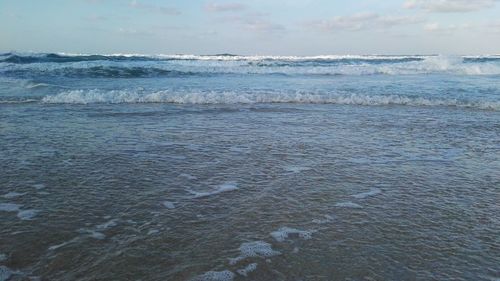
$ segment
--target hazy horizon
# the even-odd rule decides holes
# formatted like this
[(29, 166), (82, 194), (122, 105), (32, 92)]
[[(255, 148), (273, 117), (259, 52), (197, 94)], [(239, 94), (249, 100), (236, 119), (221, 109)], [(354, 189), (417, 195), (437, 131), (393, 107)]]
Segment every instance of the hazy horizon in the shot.
[(500, 56), (500, 53), (464, 53), (460, 54), (424, 53), (416, 53), (412, 54), (408, 53), (389, 53), (385, 54), (381, 53), (335, 53), (313, 54), (300, 54), (302, 55), (294, 54), (264, 54), (256, 53), (258, 54), (240, 53), (198, 53), (137, 53), (121, 52), (105, 53), (107, 52), (100, 53), (94, 52), (84, 53), (60, 51), (40, 51), (28, 50), (24, 51), (12, 50), (0, 50), (0, 54), (9, 54), (9, 53), (22, 55), (37, 54), (53, 54), (71, 56), (99, 55), (108, 56), (187, 56), (225, 56), (258, 57), (336, 57), (334, 56), (343, 57), (347, 57), (351, 56), (355, 57), (372, 56), (390, 57), (392, 56), (396, 57), (403, 56), (426, 56), (459, 57), (466, 56), (464, 57), (472, 56), (470, 57), (479, 56)]

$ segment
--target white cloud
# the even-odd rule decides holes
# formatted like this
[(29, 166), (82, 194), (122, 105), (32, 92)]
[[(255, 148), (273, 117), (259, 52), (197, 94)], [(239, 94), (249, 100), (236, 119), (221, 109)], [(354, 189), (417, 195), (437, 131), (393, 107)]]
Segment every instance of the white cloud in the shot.
[(305, 24), (308, 27), (321, 30), (328, 31), (347, 30), (352, 31), (370, 29), (390, 28), (396, 26), (412, 24), (422, 22), (422, 19), (412, 16), (382, 16), (376, 13), (360, 13), (348, 16), (338, 16), (328, 20), (323, 20), (311, 21)]
[(170, 7), (155, 5), (143, 3), (139, 3), (137, 0), (132, 0), (129, 4), (130, 7), (137, 9), (145, 10), (151, 12), (158, 12), (167, 15), (180, 15), (181, 13), (180, 11), (174, 8)]
[(229, 14), (224, 14), (224, 16), (218, 16), (216, 19), (217, 22), (221, 22), (239, 27), (248, 31), (263, 33), (271, 33), (275, 34), (279, 31), (283, 31), (286, 29), (283, 25), (273, 22), (270, 18), (270, 14), (249, 10), (248, 7), (238, 3), (234, 3), (216, 4), (213, 3), (205, 5), (205, 11), (212, 12), (234, 12)]
[(444, 25), (440, 23), (435, 22), (426, 24), (422, 27), (425, 31), (431, 34), (442, 35), (458, 35), (463, 34), (467, 32), (474, 34), (482, 34), (483, 36), (486, 34), (496, 34), (500, 32), (500, 21), (487, 21), (478, 23), (478, 22), (455, 24), (450, 24)]
[(249, 20), (244, 23), (243, 22), (243, 27), (248, 30), (260, 32), (267, 32), (282, 31), (286, 29), (283, 25), (275, 23), (265, 20)]
[(429, 23), (425, 25), (424, 26), (424, 30), (428, 32), (435, 33), (441, 35), (451, 35), (457, 32), (462, 32), (474, 28), (474, 26), (470, 24), (466, 23), (462, 24), (456, 24), (442, 25), (439, 23), (433, 22), (435, 23)]
[(283, 25), (271, 21), (263, 14), (257, 13), (248, 14), (231, 16), (224, 17), (219, 19), (219, 21), (236, 25), (246, 30), (250, 31), (254, 31), (264, 33), (274, 32), (278, 31), (282, 31), (286, 29)]
[(204, 6), (205, 11), (212, 12), (226, 12), (241, 11), (246, 9), (247, 7), (244, 5), (240, 3), (222, 3), (224, 4), (216, 3), (209, 3)]
[(410, 9), (421, 9), (430, 12), (444, 13), (465, 12), (471, 12), (493, 7), (498, 0), (408, 0), (404, 3), (404, 7)]

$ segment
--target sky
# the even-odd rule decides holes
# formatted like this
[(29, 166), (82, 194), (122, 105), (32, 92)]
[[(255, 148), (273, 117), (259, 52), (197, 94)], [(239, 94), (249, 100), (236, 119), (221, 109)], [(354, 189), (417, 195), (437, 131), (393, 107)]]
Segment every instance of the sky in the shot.
[(500, 0), (352, 0), (348, 1), (332, 0), (250, 0), (244, 1), (228, 0), (43, 0), (0, 0), (0, 51), (37, 52), (93, 53), (108, 54), (123, 53), (146, 54), (217, 54), (226, 53), (246, 55), (306, 55), (339, 54), (439, 54), (451, 55), (500, 54)]

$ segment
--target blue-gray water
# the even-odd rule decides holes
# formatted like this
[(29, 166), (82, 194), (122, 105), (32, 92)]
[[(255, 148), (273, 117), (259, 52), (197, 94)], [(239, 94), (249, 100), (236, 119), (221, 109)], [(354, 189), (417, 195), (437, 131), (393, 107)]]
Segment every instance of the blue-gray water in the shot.
[(0, 280), (176, 280), (500, 280), (500, 57), (384, 56), (264, 57), (214, 56), (100, 56), (0, 53)]

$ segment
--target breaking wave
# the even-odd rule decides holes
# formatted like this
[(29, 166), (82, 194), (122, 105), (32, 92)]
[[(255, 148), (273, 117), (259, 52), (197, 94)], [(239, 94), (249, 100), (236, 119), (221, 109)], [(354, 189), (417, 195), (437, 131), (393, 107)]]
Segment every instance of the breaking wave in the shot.
[(246, 75), (251, 74), (312, 75), (409, 75), (441, 73), (463, 75), (500, 75), (500, 56), (460, 57), (434, 56), (326, 56), (304, 57), (270, 56), (240, 56), (224, 54), (211, 56), (173, 55), (142, 56), (138, 55), (75, 55), (45, 54), (29, 55), (9, 54), (4, 58), (0, 60), (0, 72), (11, 77), (40, 77), (51, 76), (77, 78), (117, 78), (168, 77), (235, 74)]
[(306, 61), (329, 62), (349, 62), (353, 61), (370, 62), (396, 62), (418, 60), (423, 59), (423, 56), (393, 56), (371, 55), (333, 55), (311, 56), (245, 56), (230, 54), (202, 55), (150, 55), (128, 54), (113, 54), (109, 55), (91, 54), (82, 54), (30, 53), (26, 54), (10, 53), (0, 55), (5, 57), (0, 62), (19, 64), (42, 63), (60, 63), (77, 62), (100, 61), (157, 61), (161, 60), (166, 61), (170, 60), (207, 61), (290, 61), (301, 62)]
[(95, 90), (74, 90), (70, 91), (65, 91), (55, 95), (44, 96), (40, 102), (50, 104), (83, 104), (106, 103), (116, 104), (121, 103), (165, 103), (188, 104), (245, 104), (268, 103), (290, 103), (313, 104), (333, 104), (352, 105), (375, 106), (393, 105), (410, 106), (444, 106), (462, 108), (470, 108), (488, 110), (500, 110), (500, 101), (494, 101), (480, 100), (476, 101), (455, 99), (438, 99), (397, 95), (373, 95), (329, 93), (289, 92), (291, 91), (277, 92), (232, 92), (234, 91), (222, 92), (207, 91), (191, 92), (156, 91), (146, 92), (142, 90), (113, 90), (109, 91)]

